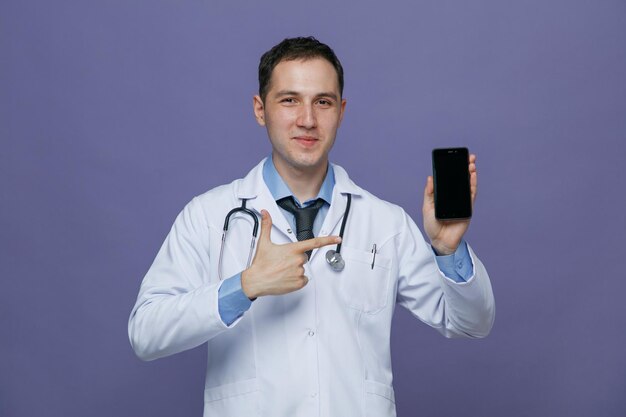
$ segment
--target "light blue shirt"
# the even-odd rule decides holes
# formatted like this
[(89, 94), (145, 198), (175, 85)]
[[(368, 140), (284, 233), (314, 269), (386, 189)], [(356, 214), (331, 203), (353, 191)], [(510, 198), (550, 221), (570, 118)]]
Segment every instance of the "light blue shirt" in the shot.
[[(326, 201), (320, 208), (314, 220), (313, 231), (314, 235), (317, 236), (329, 209), (335, 182), (334, 172), (330, 165), (317, 197), (306, 201), (302, 203), (297, 199), (277, 171), (274, 165), (271, 156), (265, 162), (263, 168), (263, 178), (275, 201), (277, 201), (285, 197), (292, 196), (299, 207), (305, 207), (314, 203), (319, 199)], [(295, 220), (295, 216), (291, 213), (279, 207), (285, 217), (293, 230), (296, 230)]]
[[(276, 169), (270, 156), (265, 162), (263, 168), (263, 178), (274, 199), (278, 200), (291, 195), (300, 207), (305, 207), (314, 203), (317, 199), (321, 199), (325, 202), (319, 210), (313, 225), (313, 233), (317, 236), (329, 209), (335, 182), (334, 171), (330, 165), (317, 197), (300, 204)], [(246, 311), (250, 308), (252, 302), (243, 292), (241, 286), (241, 272), (223, 281), (218, 293), (218, 308), (221, 319), (227, 325), (231, 324)], [(466, 282), (473, 274), (473, 267), (466, 244), (463, 240), (454, 254), (445, 256), (436, 256), (436, 260), (440, 269), (446, 277), (456, 282)], [(295, 217), (292, 213), (280, 208), (293, 230), (296, 230), (295, 223)]]

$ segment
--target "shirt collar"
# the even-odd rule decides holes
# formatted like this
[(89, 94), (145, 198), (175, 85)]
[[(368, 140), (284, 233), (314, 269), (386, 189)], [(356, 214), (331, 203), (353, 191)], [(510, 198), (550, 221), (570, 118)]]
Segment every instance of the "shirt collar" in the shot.
[(306, 206), (313, 203), (319, 198), (323, 199), (326, 203), (331, 204), (333, 189), (335, 185), (335, 178), (334, 171), (331, 164), (328, 164), (329, 169), (328, 170), (317, 197), (306, 201), (302, 205), (293, 194), (276, 169), (271, 156), (265, 160), (263, 167), (263, 178), (274, 199), (277, 200), (287, 197), (292, 196), (296, 202), (300, 207)]

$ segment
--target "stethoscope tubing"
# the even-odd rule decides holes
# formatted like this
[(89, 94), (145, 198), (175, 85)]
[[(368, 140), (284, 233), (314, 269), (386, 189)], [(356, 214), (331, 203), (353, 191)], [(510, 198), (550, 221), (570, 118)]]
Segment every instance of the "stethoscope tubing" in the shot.
[(342, 246), (344, 233), (348, 217), (350, 211), (351, 203), (351, 197), (352, 197), (350, 193), (348, 193), (347, 195), (346, 193), (347, 200), (346, 207), (342, 221), (339, 236), (342, 240), (341, 242), (337, 244), (336, 253), (339, 254)]
[(259, 227), (259, 222), (255, 213), (246, 207), (247, 199), (242, 199), (242, 203), (241, 207), (236, 207), (229, 211), (225, 218), (218, 263), (218, 277), (220, 281), (223, 279), (222, 274), (222, 266), (223, 252), (225, 245), (226, 234), (228, 230), (230, 219), (233, 214), (240, 212), (245, 214), (252, 218), (253, 222), (253, 230), (248, 259), (247, 261), (246, 268), (248, 268), (251, 264), (252, 258)]
[(238, 212), (244, 212), (252, 218), (254, 223), (253, 227), (253, 231), (252, 235), (256, 238), (257, 236), (259, 225), (258, 219), (255, 213), (251, 210), (246, 207), (247, 199), (242, 199), (242, 206), (234, 208), (226, 215), (223, 230), (225, 232), (229, 231), (228, 230), (230, 218), (232, 215)]

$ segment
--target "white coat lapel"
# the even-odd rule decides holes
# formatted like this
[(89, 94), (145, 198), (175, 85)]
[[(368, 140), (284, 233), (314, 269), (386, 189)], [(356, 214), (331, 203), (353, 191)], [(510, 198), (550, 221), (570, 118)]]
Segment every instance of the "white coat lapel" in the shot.
[(264, 181), (262, 172), (265, 159), (263, 159), (256, 167), (251, 170), (249, 174), (240, 181), (235, 192), (238, 199), (248, 199), (248, 208), (258, 213), (260, 223), (261, 210), (265, 209), (271, 214), (274, 229), (280, 231), (288, 239), (292, 241), (296, 241), (295, 233), (289, 233), (290, 227), (282, 212), (274, 200), (272, 195)]
[[(347, 194), (352, 194), (351, 212), (353, 213), (355, 202), (362, 195), (363, 191), (360, 187), (356, 186), (349, 178), (345, 170), (339, 166), (332, 164), (335, 177), (335, 186), (333, 190), (333, 194), (331, 204), (319, 234), (324, 235), (339, 235), (340, 229), (340, 223), (346, 211), (347, 199)], [(345, 233), (349, 233), (349, 224), (347, 223)], [(350, 219), (350, 214), (348, 214), (348, 223)], [(311, 255), (314, 256), (316, 251)]]

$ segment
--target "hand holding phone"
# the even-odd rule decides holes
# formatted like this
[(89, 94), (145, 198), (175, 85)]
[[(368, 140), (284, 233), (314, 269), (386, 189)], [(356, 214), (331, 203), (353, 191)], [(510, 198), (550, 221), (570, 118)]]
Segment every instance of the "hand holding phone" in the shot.
[[(449, 207), (443, 210), (445, 213), (435, 213), (435, 187), (433, 177), (429, 175), (424, 190), (424, 204), (422, 208), (422, 212), (424, 219), (424, 228), (433, 248), (438, 255), (449, 255), (455, 252), (469, 227), (472, 207), (475, 198), (478, 185), (478, 179), (476, 167), (476, 155), (468, 155), (463, 150), (459, 154), (465, 153), (465, 157), (459, 157), (458, 161), (464, 161), (462, 170), (458, 164), (461, 173), (469, 176), (469, 210), (467, 210), (467, 199), (464, 205), (464, 210)], [(439, 168), (447, 163), (438, 160), (435, 156), (438, 150), (433, 151), (433, 170), (435, 175), (443, 173)], [(448, 187), (440, 183), (436, 195), (441, 198), (441, 192)], [(455, 152), (450, 152), (443, 160), (454, 156)], [(439, 208), (443, 208), (441, 204), (437, 204)], [(460, 148), (451, 148), (451, 150)]]

